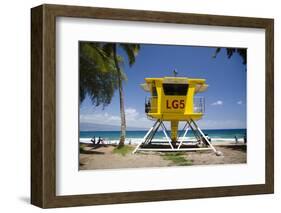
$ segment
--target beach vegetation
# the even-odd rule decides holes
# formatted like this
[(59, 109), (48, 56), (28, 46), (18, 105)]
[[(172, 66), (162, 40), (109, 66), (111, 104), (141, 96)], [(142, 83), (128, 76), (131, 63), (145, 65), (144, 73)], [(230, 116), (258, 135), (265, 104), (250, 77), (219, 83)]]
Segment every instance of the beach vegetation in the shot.
[(87, 94), (95, 106), (103, 105), (103, 108), (110, 103), (116, 89), (118, 89), (120, 106), (120, 113), (121, 123), (120, 130), (121, 132), (118, 147), (124, 146), (126, 134), (126, 126), (125, 109), (124, 100), (123, 81), (127, 79), (126, 74), (122, 68), (125, 60), (117, 51), (118, 48), (122, 49), (127, 57), (129, 66), (131, 66), (135, 63), (136, 57), (140, 49), (140, 45), (138, 44), (105, 43), (87, 42), (80, 42), (79, 50), (80, 86), (80, 104), (85, 98)]
[(79, 149), (80, 153), (84, 151), (83, 145), (82, 147), (80, 144)]
[(118, 87), (117, 80), (117, 73), (113, 70), (115, 69), (113, 60), (107, 56), (100, 43), (79, 42), (79, 88), (80, 104), (88, 95), (94, 107), (101, 105), (104, 107), (110, 103), (115, 91)]
[[(229, 60), (233, 55), (234, 54), (236, 53), (241, 57), (242, 61), (242, 62), (245, 66), (247, 63), (247, 51), (246, 53), (247, 49), (245, 48), (225, 48), (226, 50), (226, 54)], [(216, 48), (215, 52), (213, 56), (213, 58), (216, 58), (219, 52), (221, 52), (221, 49), (223, 48)]]
[(79, 150), (81, 154), (83, 152), (85, 147), (86, 147), (86, 144), (79, 144)]
[(126, 121), (125, 114), (124, 95), (123, 86), (122, 79), (123, 81), (123, 76), (126, 76), (124, 72), (122, 72), (121, 66), (122, 64), (118, 58), (122, 58), (117, 52), (117, 48), (119, 48), (123, 50), (126, 54), (127, 58), (128, 58), (129, 66), (131, 66), (135, 63), (136, 57), (140, 49), (140, 45), (138, 44), (130, 44), (118, 43), (120, 44), (114, 43), (106, 43), (104, 46), (104, 50), (110, 58), (112, 58), (114, 62), (115, 68), (117, 75), (117, 81), (118, 85), (120, 113), (121, 123), (121, 127), (120, 131), (121, 131), (118, 147), (119, 148), (124, 146), (126, 134)]
[(186, 156), (185, 158), (184, 153), (176, 152), (177, 153), (167, 152), (169, 153), (165, 153), (163, 157), (166, 161), (167, 160), (171, 161), (178, 166), (185, 166), (192, 165), (192, 160), (186, 159)]
[(113, 150), (112, 152), (115, 154), (119, 154), (123, 156), (128, 155), (126, 154), (132, 153), (132, 152), (134, 148), (132, 146), (126, 145), (121, 146), (123, 147), (116, 146)]

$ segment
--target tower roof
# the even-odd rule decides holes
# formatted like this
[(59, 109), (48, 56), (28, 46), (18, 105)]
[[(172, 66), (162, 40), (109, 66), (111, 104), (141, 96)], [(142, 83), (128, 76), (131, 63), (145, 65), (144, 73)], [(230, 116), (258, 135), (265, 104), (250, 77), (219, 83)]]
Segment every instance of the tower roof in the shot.
[(169, 84), (188, 84), (195, 85), (195, 92), (204, 92), (208, 87), (208, 85), (204, 83), (207, 81), (204, 79), (195, 78), (181, 77), (164, 77), (162, 78), (145, 78), (146, 83), (142, 84), (141, 85), (141, 86), (144, 90), (149, 92), (150, 90), (151, 85), (156, 83)]

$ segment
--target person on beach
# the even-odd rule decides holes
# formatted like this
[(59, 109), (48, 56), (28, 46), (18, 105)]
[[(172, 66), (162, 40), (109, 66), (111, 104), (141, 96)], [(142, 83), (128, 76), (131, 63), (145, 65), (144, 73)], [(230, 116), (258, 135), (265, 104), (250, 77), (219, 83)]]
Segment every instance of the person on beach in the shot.
[(91, 140), (91, 141), (95, 146), (96, 140), (95, 135)]
[(207, 135), (209, 134), (205, 134), (205, 135), (209, 142), (211, 142), (211, 138)]
[(248, 143), (247, 142), (247, 138), (245, 133), (243, 138), (244, 140), (244, 144)]
[(238, 143), (238, 139), (236, 135), (235, 135), (234, 139), (235, 137), (235, 143), (237, 144)]
[(97, 144), (101, 144), (100, 143), (104, 144), (104, 140), (100, 137), (99, 138)]
[[(211, 142), (211, 138), (207, 135), (209, 134), (205, 134), (205, 137), (201, 137), (201, 142), (205, 143), (203, 144), (209, 144), (207, 143)], [(206, 141), (207, 138), (208, 141)], [(205, 140), (205, 138), (206, 138), (206, 139)]]

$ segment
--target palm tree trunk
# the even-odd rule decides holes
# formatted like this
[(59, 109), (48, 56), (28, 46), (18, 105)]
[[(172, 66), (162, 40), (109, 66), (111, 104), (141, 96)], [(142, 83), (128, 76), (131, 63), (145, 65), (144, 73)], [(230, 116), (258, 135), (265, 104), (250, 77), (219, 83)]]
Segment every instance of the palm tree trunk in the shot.
[(118, 145), (118, 149), (119, 148), (123, 146), (124, 146), (125, 139), (126, 135), (126, 123), (125, 114), (124, 99), (123, 86), (122, 84), (121, 73), (118, 61), (116, 50), (116, 45), (114, 45), (113, 48), (113, 55), (116, 68), (116, 69), (118, 73), (118, 82), (119, 94), (120, 108), (121, 126), (121, 131), (120, 140)]

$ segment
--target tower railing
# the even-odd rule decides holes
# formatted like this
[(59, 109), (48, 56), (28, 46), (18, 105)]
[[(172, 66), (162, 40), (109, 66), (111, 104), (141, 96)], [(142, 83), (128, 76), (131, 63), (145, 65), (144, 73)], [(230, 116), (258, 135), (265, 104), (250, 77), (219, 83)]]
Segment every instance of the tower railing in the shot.
[(196, 96), (195, 98), (194, 96), (193, 109), (194, 113), (205, 113), (205, 98), (201, 96)]
[[(153, 96), (149, 97), (146, 97), (145, 100), (145, 112), (148, 113), (157, 113), (157, 106), (158, 108), (157, 100), (157, 96)], [(195, 98), (194, 96), (193, 107), (193, 112), (196, 113), (205, 113), (205, 98), (201, 96), (196, 96)]]
[(151, 97), (146, 97), (145, 100), (145, 112), (148, 113), (157, 113), (157, 105), (158, 107), (157, 100), (157, 96), (149, 96)]

